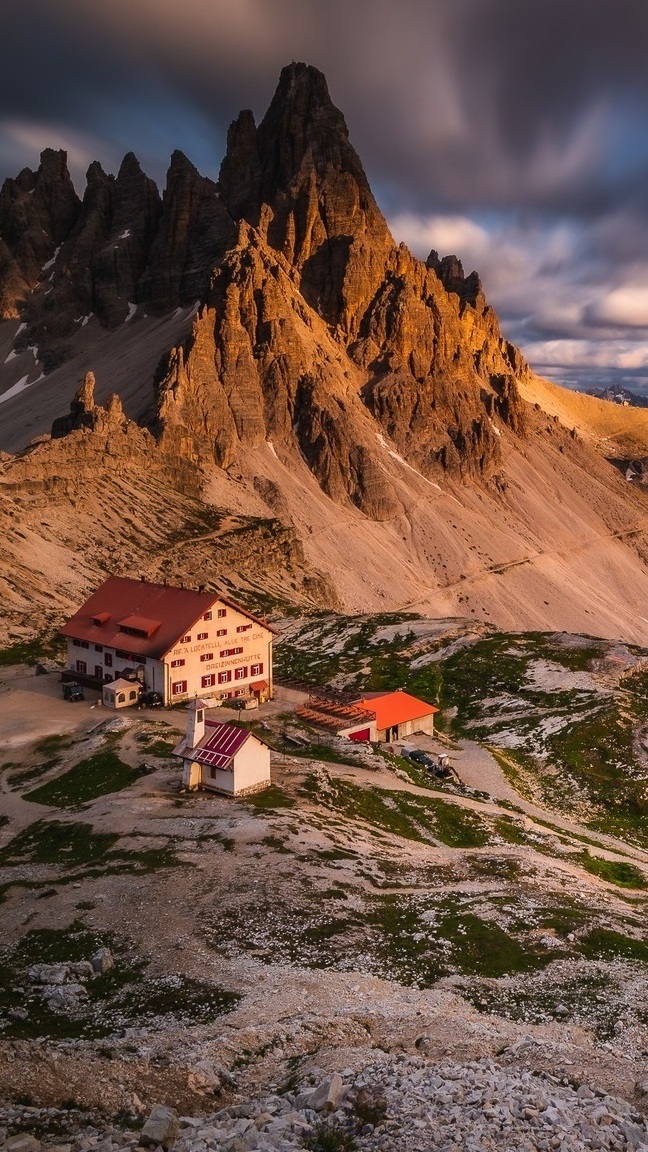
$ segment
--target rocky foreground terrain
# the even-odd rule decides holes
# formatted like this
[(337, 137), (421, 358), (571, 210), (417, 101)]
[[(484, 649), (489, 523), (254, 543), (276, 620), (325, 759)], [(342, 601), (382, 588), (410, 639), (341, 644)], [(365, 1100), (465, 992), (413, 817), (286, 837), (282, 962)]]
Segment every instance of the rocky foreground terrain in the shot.
[(178, 767), (169, 755), (183, 721), (182, 712), (103, 717), (92, 699), (77, 707), (60, 700), (57, 678), (7, 668), (0, 677), (5, 754), (0, 795), (0, 877), (4, 931), (0, 986), (0, 1091), (7, 1152), (38, 1152), (38, 1144), (81, 1152), (160, 1146), (182, 1152), (243, 1149), (540, 1148), (640, 1149), (648, 1145), (648, 942), (645, 929), (648, 847), (645, 830), (647, 650), (581, 636), (501, 633), (464, 621), (328, 615), (287, 621), (276, 661), (285, 674), (350, 687), (358, 677), (379, 688), (384, 676), (439, 699), (453, 728), (419, 746), (448, 753), (457, 778), (435, 781), (394, 750), (371, 751), (309, 729), (293, 712), (298, 694), (271, 702), (247, 721), (273, 745), (273, 787), (244, 801), (180, 793)]

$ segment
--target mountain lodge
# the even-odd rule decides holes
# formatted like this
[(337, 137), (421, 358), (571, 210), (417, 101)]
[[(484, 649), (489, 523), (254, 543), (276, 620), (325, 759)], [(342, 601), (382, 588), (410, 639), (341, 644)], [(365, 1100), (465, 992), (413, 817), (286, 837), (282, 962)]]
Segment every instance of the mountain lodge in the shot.
[(198, 696), (209, 697), (213, 704), (236, 699), (249, 702), (266, 700), (272, 693), (272, 642), (277, 630), (227, 598), (212, 591), (190, 589), (122, 577), (108, 578), (60, 629), (68, 644), (66, 675), (97, 689), (117, 679), (137, 679), (146, 689), (160, 693), (166, 706)]

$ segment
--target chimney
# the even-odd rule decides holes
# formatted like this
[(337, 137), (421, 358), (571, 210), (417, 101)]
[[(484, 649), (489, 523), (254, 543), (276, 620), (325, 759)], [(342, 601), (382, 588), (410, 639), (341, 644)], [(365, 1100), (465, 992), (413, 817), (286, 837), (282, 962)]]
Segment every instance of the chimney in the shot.
[(205, 585), (204, 584), (200, 584), (198, 587), (198, 592), (200, 593), (204, 593), (205, 589)]

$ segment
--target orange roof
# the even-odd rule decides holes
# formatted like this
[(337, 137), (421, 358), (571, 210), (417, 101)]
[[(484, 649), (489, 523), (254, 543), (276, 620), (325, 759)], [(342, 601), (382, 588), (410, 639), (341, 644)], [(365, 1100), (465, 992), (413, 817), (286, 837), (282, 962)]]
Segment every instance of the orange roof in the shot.
[(359, 702), (358, 706), (368, 712), (375, 713), (376, 719), (376, 727), (380, 730), (437, 713), (439, 709), (399, 689), (395, 691), (376, 696), (372, 694), (370, 699), (364, 699)]

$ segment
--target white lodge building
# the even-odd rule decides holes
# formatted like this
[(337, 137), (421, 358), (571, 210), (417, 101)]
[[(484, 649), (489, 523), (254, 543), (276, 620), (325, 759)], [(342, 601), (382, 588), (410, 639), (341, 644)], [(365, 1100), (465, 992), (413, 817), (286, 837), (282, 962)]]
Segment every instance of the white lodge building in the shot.
[(222, 701), (243, 698), (265, 699), (272, 694), (272, 641), (277, 630), (220, 594), (111, 576), (60, 629), (68, 644), (67, 672), (86, 684), (99, 686), (136, 669), (146, 688), (160, 693), (166, 705), (199, 696)]

